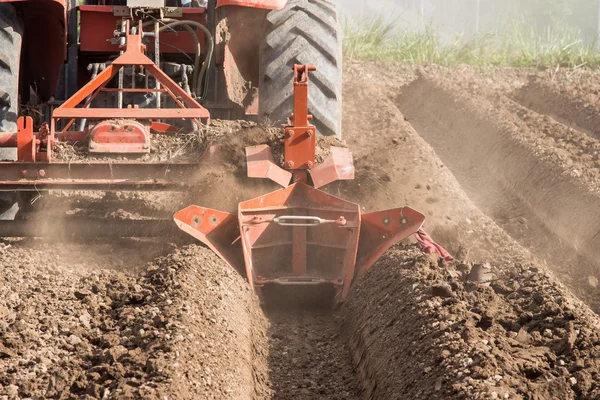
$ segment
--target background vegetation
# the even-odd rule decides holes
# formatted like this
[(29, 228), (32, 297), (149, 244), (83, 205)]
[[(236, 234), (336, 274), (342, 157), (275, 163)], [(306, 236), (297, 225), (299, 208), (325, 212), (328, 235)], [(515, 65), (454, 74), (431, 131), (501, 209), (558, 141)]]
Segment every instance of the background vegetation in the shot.
[[(359, 13), (360, 17), (347, 13), (344, 25), (344, 50), (346, 58), (355, 59), (393, 61), (413, 63), (431, 62), (449, 66), (461, 64), (527, 67), (595, 67), (600, 65), (600, 53), (597, 39), (599, 30), (600, 0), (401, 0), (389, 0), (388, 4), (393, 4), (393, 12), (380, 7)], [(415, 13), (421, 13), (420, 23), (414, 23)], [(365, 3), (357, 4), (353, 5), (356, 12)]]

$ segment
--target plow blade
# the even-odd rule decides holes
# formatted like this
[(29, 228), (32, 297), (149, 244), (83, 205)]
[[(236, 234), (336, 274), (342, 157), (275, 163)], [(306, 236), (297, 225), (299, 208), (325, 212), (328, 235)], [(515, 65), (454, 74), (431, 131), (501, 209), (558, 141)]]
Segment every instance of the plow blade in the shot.
[(301, 286), (326, 284), (334, 286), (339, 297), (348, 289), (354, 274), (354, 267), (360, 222), (360, 213), (358, 205), (335, 197), (302, 183), (297, 183), (283, 189), (239, 204), (239, 217), (247, 276), (253, 288), (273, 284)]
[(417, 232), (421, 227), (425, 219), (424, 215), (408, 207), (393, 209), (363, 214), (361, 218), (361, 225), (359, 245), (358, 249), (356, 267), (359, 276), (363, 274), (393, 245)]
[(311, 175), (315, 188), (319, 188), (338, 180), (350, 180), (354, 179), (355, 170), (354, 167), (352, 153), (347, 148), (331, 147), (330, 149), (331, 153), (324, 162), (312, 170)]
[(196, 206), (191, 206), (175, 214), (174, 219), (180, 228), (205, 244), (240, 273), (245, 274), (253, 290), (262, 295), (261, 287), (270, 286), (307, 286), (328, 285), (334, 289), (335, 302), (341, 301), (346, 297), (354, 277), (361, 275), (392, 245), (420, 230), (425, 217), (409, 207), (399, 208), (361, 215), (358, 204), (341, 199), (302, 183), (295, 183), (288, 187), (239, 204), (237, 217), (233, 214)]
[(174, 219), (178, 227), (182, 230), (200, 241), (206, 245), (231, 266), (242, 274), (244, 270), (244, 260), (242, 254), (242, 248), (239, 240), (240, 234), (237, 217), (232, 214), (208, 208), (196, 206), (190, 206), (174, 214)]
[(255, 178), (266, 178), (271, 180), (283, 187), (287, 187), (292, 179), (292, 173), (283, 169), (273, 162), (274, 161), (271, 149), (268, 145), (258, 145), (245, 148), (247, 161), (248, 177)]

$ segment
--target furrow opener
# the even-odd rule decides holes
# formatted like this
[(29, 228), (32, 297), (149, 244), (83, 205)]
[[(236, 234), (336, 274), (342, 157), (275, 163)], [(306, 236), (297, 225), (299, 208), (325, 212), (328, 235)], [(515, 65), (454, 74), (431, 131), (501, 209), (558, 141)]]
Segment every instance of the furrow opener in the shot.
[(424, 215), (408, 207), (397, 208), (362, 214), (358, 204), (334, 196), (319, 189), (332, 181), (354, 179), (353, 154), (346, 148), (332, 147), (329, 156), (319, 165), (315, 165), (316, 129), (309, 123), (312, 117), (308, 113), (309, 72), (317, 70), (313, 65), (294, 65), (294, 108), (288, 124), (283, 126), (284, 167), (275, 164), (271, 149), (266, 145), (262, 145), (246, 148), (248, 176), (254, 178), (268, 178), (282, 186), (280, 190), (239, 203), (237, 215), (195, 205), (190, 206), (176, 213), (173, 218), (181, 229), (204, 243), (235, 269), (245, 274), (252, 288), (260, 295), (263, 288), (272, 285), (304, 286), (309, 285), (328, 285), (334, 288), (334, 302), (340, 302), (346, 297), (353, 279), (368, 270), (386, 250), (396, 243), (419, 231), (425, 219)]

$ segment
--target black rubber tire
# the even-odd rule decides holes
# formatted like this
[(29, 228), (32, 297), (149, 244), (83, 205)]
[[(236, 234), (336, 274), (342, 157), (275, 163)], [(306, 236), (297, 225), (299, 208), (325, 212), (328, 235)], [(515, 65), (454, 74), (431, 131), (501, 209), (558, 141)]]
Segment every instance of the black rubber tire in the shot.
[[(22, 38), (22, 24), (13, 6), (6, 3), (0, 3), (0, 132), (17, 132), (16, 122), (18, 117), (19, 97), (19, 74)], [(19, 210), (19, 194), (14, 192), (0, 193), (0, 220), (14, 220)], [(0, 158), (6, 161), (16, 161), (16, 149), (1, 149)]]
[(0, 3), (0, 131), (7, 132), (11, 131), (16, 133), (16, 123), (18, 116), (18, 99), (19, 73), (22, 37), (22, 25), (13, 6), (6, 3)]
[(327, 0), (290, 0), (284, 9), (267, 13), (265, 40), (261, 55), (259, 114), (262, 119), (276, 124), (285, 123), (293, 111), (293, 73), (292, 68), (294, 64), (315, 64), (318, 70), (310, 75), (309, 98), (309, 113), (313, 115), (312, 124), (316, 126), (318, 134), (325, 136), (335, 136), (341, 139), (342, 101), (342, 34), (335, 2)]

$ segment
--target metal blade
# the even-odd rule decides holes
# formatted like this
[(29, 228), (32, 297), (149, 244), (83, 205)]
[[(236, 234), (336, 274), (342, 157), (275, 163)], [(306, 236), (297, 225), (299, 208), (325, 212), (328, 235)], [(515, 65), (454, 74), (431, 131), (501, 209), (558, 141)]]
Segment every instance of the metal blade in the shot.
[(240, 273), (244, 273), (245, 268), (243, 258), (243, 254), (240, 240), (238, 240), (240, 235), (237, 216), (229, 213), (207, 208), (196, 206), (190, 206), (174, 214), (173, 218), (180, 229), (194, 237), (206, 245), (211, 249), (221, 258)]
[(273, 159), (271, 148), (267, 145), (258, 145), (245, 148), (247, 161), (248, 177), (255, 178), (267, 178), (277, 183), (283, 187), (288, 187), (292, 177), (292, 173), (276, 165)]
[(350, 180), (354, 179), (354, 173), (355, 173), (352, 154), (347, 148), (331, 147), (331, 152), (325, 161), (311, 171), (311, 175), (313, 182), (315, 188), (319, 188), (337, 180)]
[(420, 229), (425, 219), (424, 215), (408, 207), (392, 209), (364, 214), (361, 217), (361, 226), (357, 257), (356, 268), (359, 277), (369, 268), (393, 245), (415, 233)]

